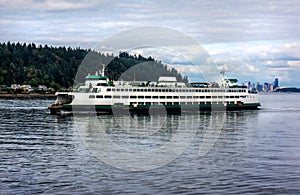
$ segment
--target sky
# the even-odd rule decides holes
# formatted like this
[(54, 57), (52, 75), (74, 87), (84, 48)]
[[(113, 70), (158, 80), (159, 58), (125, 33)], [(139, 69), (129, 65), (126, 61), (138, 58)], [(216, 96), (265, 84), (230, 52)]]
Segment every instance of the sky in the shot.
[[(121, 32), (139, 27), (148, 26), (167, 28), (185, 34), (199, 43), (211, 58), (210, 64), (217, 71), (224, 69), (228, 76), (238, 78), (241, 82), (247, 80), (254, 82), (272, 82), (276, 76), (279, 80), (280, 85), (300, 87), (300, 1), (296, 0), (228, 0), (224, 1), (214, 0), (184, 1), (178, 0), (174, 1), (170, 0), (118, 0), (78, 0), (74, 1), (68, 0), (0, 0), (0, 42), (21, 42), (57, 46), (67, 46), (93, 49), (98, 44)], [(144, 55), (150, 55), (165, 63), (175, 67), (192, 80), (197, 80), (197, 71), (191, 62), (197, 54), (193, 53), (188, 60), (179, 52), (170, 52), (173, 48), (157, 48), (159, 49), (134, 50)], [(205, 71), (211, 71), (200, 66), (202, 75), (206, 75)], [(151, 30), (145, 33), (144, 37), (151, 36)]]

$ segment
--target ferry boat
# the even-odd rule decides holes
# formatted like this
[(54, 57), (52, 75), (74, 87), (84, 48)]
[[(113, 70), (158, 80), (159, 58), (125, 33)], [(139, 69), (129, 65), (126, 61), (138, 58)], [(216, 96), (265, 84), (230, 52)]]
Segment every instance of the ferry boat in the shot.
[(226, 78), (222, 72), (222, 79), (221, 83), (211, 82), (185, 83), (177, 81), (175, 77), (159, 77), (158, 81), (154, 82), (148, 81), (110, 81), (104, 74), (98, 75), (87, 75), (85, 84), (69, 92), (56, 92), (57, 99), (54, 104), (49, 107), (51, 114), (60, 115), (66, 113), (72, 113), (76, 112), (85, 113), (95, 112), (101, 114), (111, 114), (115, 112), (134, 113), (139, 113), (148, 114), (153, 111), (163, 111), (169, 114), (180, 113), (183, 111), (210, 111), (221, 110), (225, 111), (240, 110), (252, 110), (259, 109), (260, 105), (257, 98), (257, 93), (250, 92), (245, 86), (238, 86), (238, 79)]

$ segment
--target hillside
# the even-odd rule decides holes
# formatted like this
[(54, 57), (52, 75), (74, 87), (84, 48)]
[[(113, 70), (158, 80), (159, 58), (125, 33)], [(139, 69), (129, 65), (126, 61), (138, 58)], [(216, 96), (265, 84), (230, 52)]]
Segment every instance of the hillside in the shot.
[[(121, 78), (124, 80), (130, 80), (134, 79), (139, 80), (157, 80), (158, 76), (162, 75), (167, 76), (176, 76), (179, 81), (187, 82), (187, 77), (183, 78), (181, 74), (174, 69), (170, 69), (165, 65), (157, 61), (151, 57), (146, 58), (140, 55), (130, 55), (126, 52), (122, 52), (117, 56), (94, 52), (90, 50), (86, 50), (79, 48), (43, 46), (37, 46), (33, 43), (29, 44), (13, 43), (8, 42), (6, 43), (0, 43), (0, 85), (10, 85), (15, 83), (22, 84), (28, 84), (34, 87), (38, 85), (44, 85), (58, 89), (62, 87), (71, 87), (74, 83), (75, 76), (77, 82), (82, 82), (84, 78), (88, 73), (92, 74), (101, 69), (101, 64), (109, 63), (105, 70), (106, 75), (112, 80), (117, 80)], [(80, 64), (84, 64), (84, 66), (80, 66)]]

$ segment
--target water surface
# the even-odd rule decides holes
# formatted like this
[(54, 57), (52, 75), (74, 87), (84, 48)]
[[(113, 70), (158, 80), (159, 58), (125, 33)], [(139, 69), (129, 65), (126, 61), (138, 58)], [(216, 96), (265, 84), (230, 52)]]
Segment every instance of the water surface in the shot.
[[(131, 123), (127, 122), (128, 117), (100, 116), (98, 118), (110, 139), (124, 148), (142, 154), (154, 148), (158, 148), (172, 141), (172, 137), (176, 131), (185, 129), (189, 132), (195, 133), (191, 142), (183, 152), (173, 160), (165, 165), (146, 171), (132, 171), (118, 168), (106, 163), (83, 142), (73, 117), (60, 117), (49, 115), (48, 107), (54, 100), (0, 100), (0, 194), (21, 194), (44, 193), (50, 194), (97, 193), (161, 193), (165, 194), (184, 193), (226, 194), (237, 193), (299, 194), (300, 178), (300, 94), (267, 94), (259, 96), (263, 109), (256, 111), (227, 112), (217, 141), (205, 156), (200, 155), (199, 148), (204, 139), (206, 131), (212, 119), (210, 114), (177, 116), (135, 116)], [(173, 146), (175, 153), (182, 144), (177, 140)], [(123, 162), (114, 152), (112, 160), (119, 160)], [(98, 135), (90, 131), (91, 139)], [(157, 157), (153, 156), (153, 163)]]

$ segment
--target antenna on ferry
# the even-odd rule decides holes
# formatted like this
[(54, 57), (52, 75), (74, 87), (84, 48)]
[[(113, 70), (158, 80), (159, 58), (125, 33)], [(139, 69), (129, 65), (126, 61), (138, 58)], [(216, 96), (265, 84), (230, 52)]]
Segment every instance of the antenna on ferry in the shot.
[(102, 64), (102, 68), (101, 75), (102, 76), (104, 77), (105, 75), (105, 68), (104, 64)]
[(224, 67), (223, 69), (220, 73), (222, 76), (222, 80), (224, 80), (225, 76), (225, 72)]
[(224, 66), (221, 72), (220, 70), (220, 73), (222, 77), (221, 85), (224, 86), (226, 86), (225, 77), (225, 73)]

